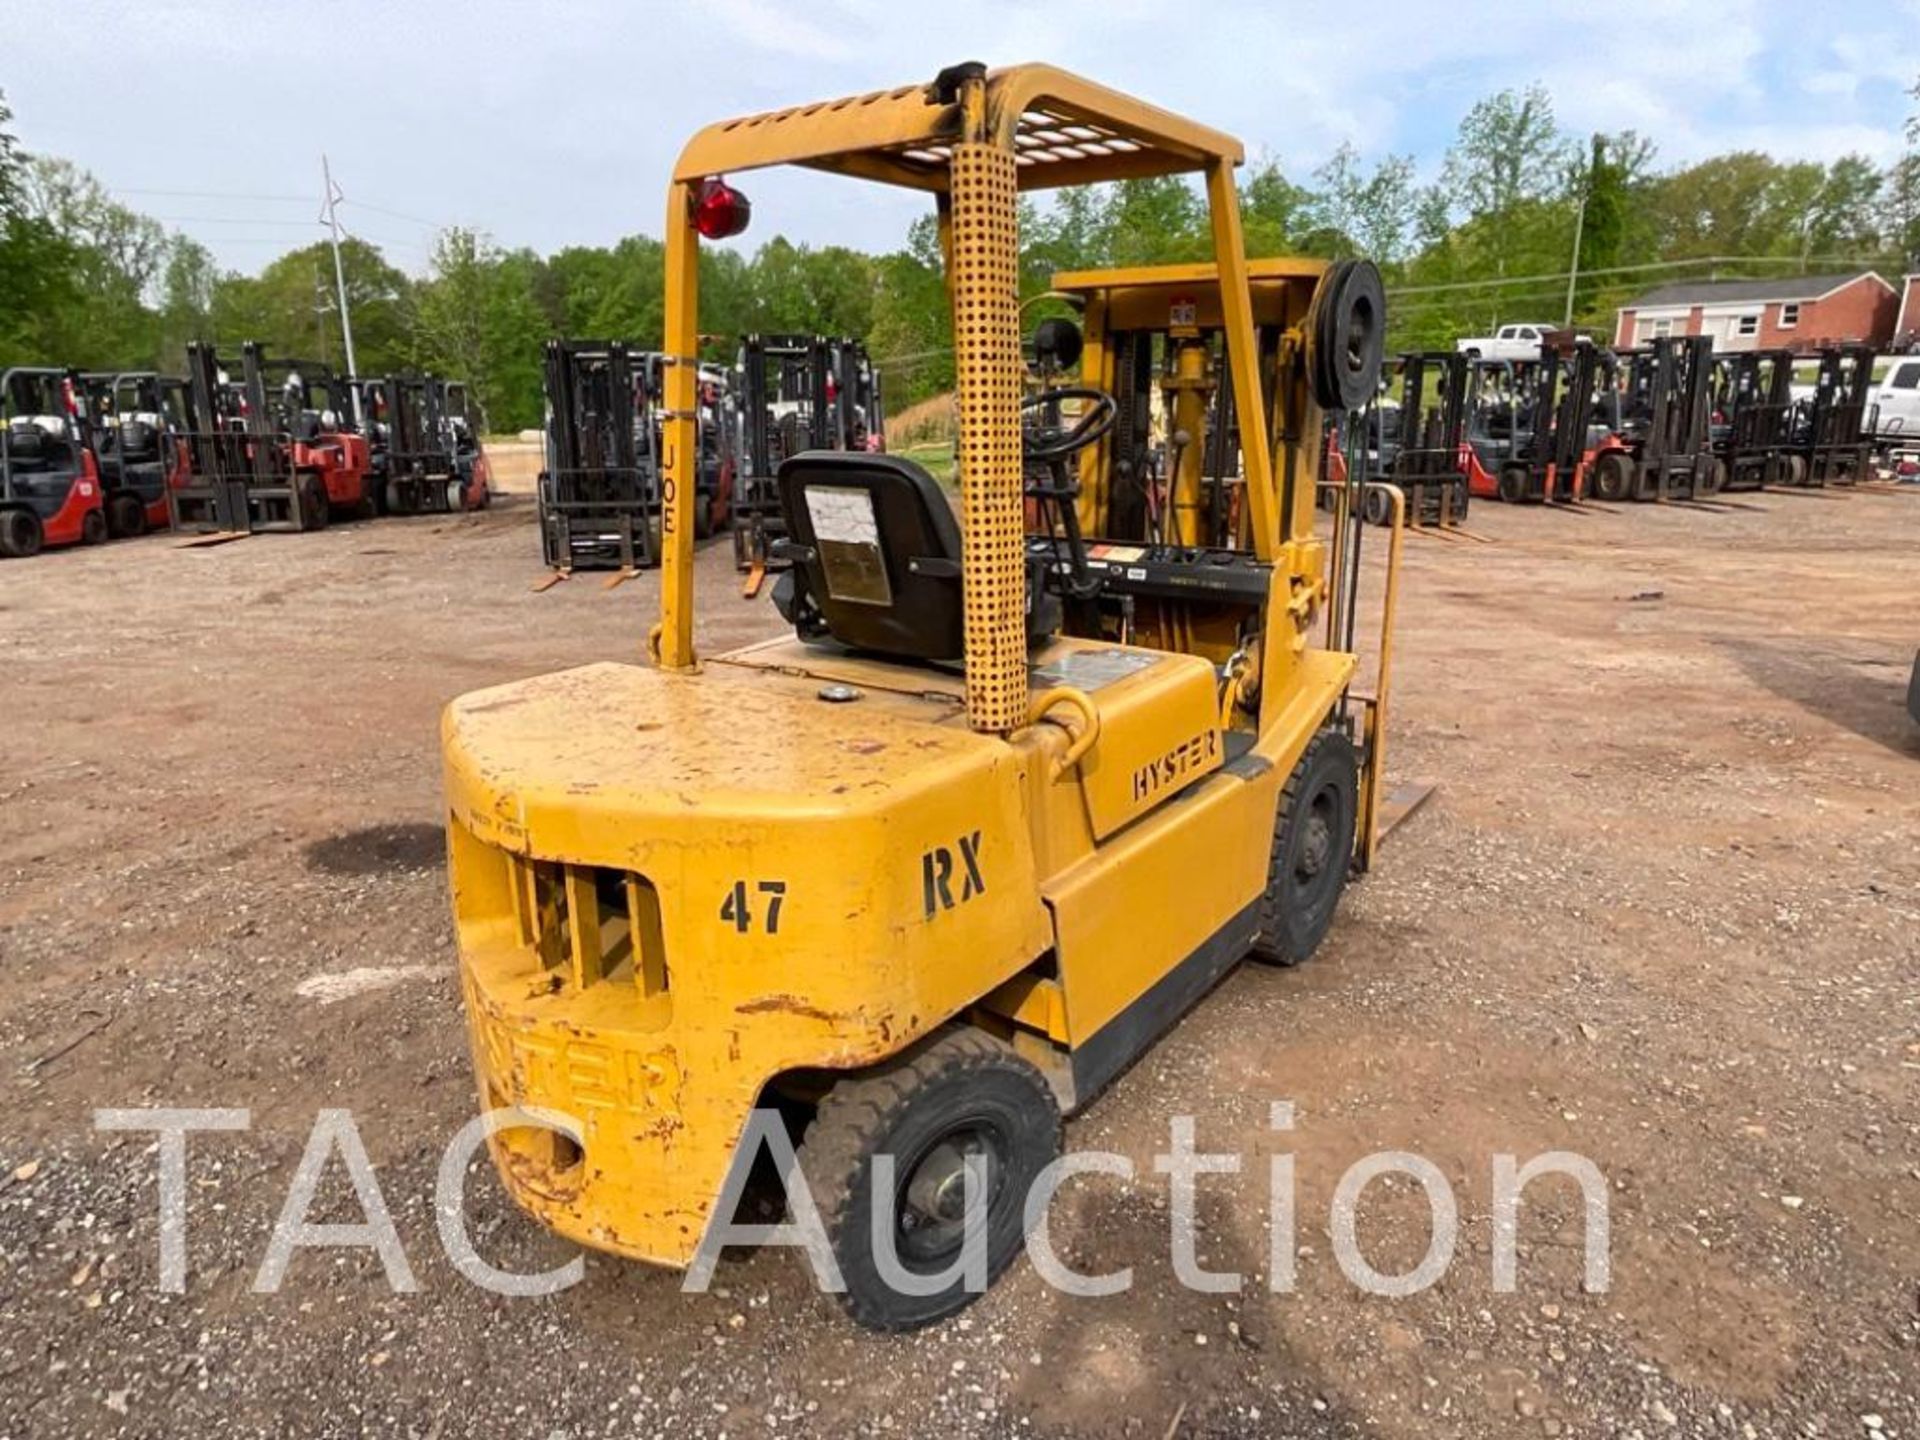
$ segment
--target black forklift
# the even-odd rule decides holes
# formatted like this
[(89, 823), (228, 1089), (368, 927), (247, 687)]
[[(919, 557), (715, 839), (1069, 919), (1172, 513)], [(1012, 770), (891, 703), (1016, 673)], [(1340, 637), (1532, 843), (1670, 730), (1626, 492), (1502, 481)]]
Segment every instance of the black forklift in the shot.
[(1707, 498), (1718, 492), (1725, 477), (1710, 438), (1713, 366), (1711, 336), (1660, 336), (1641, 348), (1622, 352), (1623, 375), (1617, 443), (1595, 456), (1593, 494), (1603, 501), (1688, 501)]
[(1872, 476), (1872, 425), (1868, 411), (1876, 352), (1870, 345), (1852, 343), (1822, 347), (1818, 352), (1813, 395), (1794, 404), (1785, 448), (1794, 472), (1788, 483), (1807, 486), (1850, 485)]
[[(1470, 496), (1461, 454), (1465, 428), (1469, 357), (1453, 351), (1404, 352), (1393, 361), (1387, 387), (1391, 394), (1397, 387), (1398, 406), (1374, 405), (1368, 415), (1368, 482), (1381, 481), (1399, 486), (1405, 497), (1405, 523), (1411, 528), (1455, 528), (1465, 522)], [(1390, 523), (1393, 509), (1386, 491), (1367, 489), (1363, 516), (1373, 525)]]
[(625, 574), (658, 564), (659, 456), (655, 407), (642, 365), (624, 343), (617, 341), (549, 340), (545, 350), (546, 426), (546, 466), (537, 481), (539, 523), (545, 563), (560, 576), (576, 569), (617, 569)]
[(1793, 354), (1787, 349), (1754, 349), (1715, 355), (1710, 430), (1711, 445), (1722, 470), (1724, 491), (1754, 491), (1773, 485), (1800, 483), (1792, 476), (1804, 470), (1804, 462), (1788, 453), (1793, 407), (1792, 394)]
[(292, 495), (294, 484), (290, 457), (277, 442), (269, 419), (263, 380), (257, 364), (244, 365), (241, 378), (234, 381), (222, 367), (214, 345), (191, 341), (187, 347), (184, 430), (187, 456), (186, 471), (180, 483), (168, 490), (170, 526), (176, 531), (205, 535), (244, 535), (254, 528), (250, 497), (257, 485), (263, 494)]
[(730, 517), (737, 568), (758, 575), (766, 569), (772, 544), (784, 531), (776, 476), (783, 459), (806, 450), (864, 450), (884, 447), (882, 387), (880, 377), (859, 340), (811, 335), (754, 333), (743, 338), (739, 359), (741, 424), (745, 433), (742, 461), (734, 480)]
[(371, 463), (368, 487), (381, 514), (410, 515), (457, 512), (463, 507), (466, 487), (459, 463), (454, 428), (447, 410), (448, 388), (445, 381), (413, 373), (399, 373), (360, 382), (362, 410), (368, 416)]

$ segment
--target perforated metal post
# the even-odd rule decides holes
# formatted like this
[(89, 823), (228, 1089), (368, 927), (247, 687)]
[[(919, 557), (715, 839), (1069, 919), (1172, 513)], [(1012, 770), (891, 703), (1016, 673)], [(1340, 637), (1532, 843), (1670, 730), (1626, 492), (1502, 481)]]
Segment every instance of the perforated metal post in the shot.
[(970, 726), (980, 732), (1007, 733), (1025, 724), (1028, 700), (1019, 408), (1022, 359), (1019, 340), (1016, 165), (1012, 151), (995, 144), (971, 142), (955, 145), (951, 163), (951, 273), (961, 489), (964, 516), (963, 579), (966, 696)]

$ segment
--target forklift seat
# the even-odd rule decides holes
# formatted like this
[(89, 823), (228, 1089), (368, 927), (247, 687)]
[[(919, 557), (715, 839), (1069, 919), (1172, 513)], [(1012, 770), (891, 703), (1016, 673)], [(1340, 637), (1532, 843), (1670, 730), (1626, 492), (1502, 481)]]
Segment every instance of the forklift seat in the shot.
[(8, 450), (14, 462), (32, 465), (47, 459), (52, 438), (30, 421), (16, 420), (9, 425)]
[(956, 661), (964, 655), (960, 531), (953, 509), (936, 481), (919, 464), (890, 454), (816, 450), (796, 454), (779, 464), (777, 483), (788, 539), (783, 548), (829, 635), (849, 648), (929, 662)]

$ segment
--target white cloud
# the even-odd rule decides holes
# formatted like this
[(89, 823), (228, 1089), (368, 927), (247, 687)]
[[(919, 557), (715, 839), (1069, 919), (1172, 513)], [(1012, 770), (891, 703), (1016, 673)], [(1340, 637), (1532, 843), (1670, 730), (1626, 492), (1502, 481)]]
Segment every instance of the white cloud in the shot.
[[(925, 79), (957, 60), (1048, 60), (1232, 132), (1301, 179), (1345, 141), (1369, 157), (1411, 151), (1430, 177), (1468, 106), (1497, 89), (1542, 80), (1570, 132), (1635, 128), (1651, 136), (1669, 166), (1740, 146), (1821, 158), (1856, 149), (1884, 160), (1896, 152), (1915, 71), (1920, 0), (1811, 13), (1801, 0), (1579, 3), (1377, 0), (1361, 8), (1232, 0), (1169, 9), (1164, 0), (939, 0), (573, 0), (565, 7), (490, 0), (353, 0), (296, 8), (221, 0), (70, 0), (63, 25), (14, 27), (4, 82), (24, 144), (74, 158), (117, 187), (317, 195), (321, 146), (354, 199), (442, 221), (478, 224), (505, 242), (547, 250), (658, 229), (667, 173), (686, 136), (709, 120)], [(802, 240), (893, 245), (923, 200), (793, 172), (753, 176), (757, 242), (780, 230)], [(276, 227), (250, 234), (235, 217), (281, 218), (290, 207), (240, 201), (163, 202), (128, 196), (152, 212), (225, 217), (201, 233), (229, 263), (252, 269), (275, 254)], [(344, 51), (353, 63), (326, 66), (326, 124), (289, 116), (285, 102), (298, 57)], [(110, 35), (142, 64), (116, 68), (112, 86), (72, 86), (72, 34)], [(416, 264), (430, 230), (366, 212), (363, 231)]]
[[(704, 11), (719, 21), (734, 37), (755, 48), (786, 55), (832, 61), (845, 61), (857, 52), (846, 34), (835, 30), (834, 25), (813, 20), (801, 8), (784, 0), (706, 0)], [(827, 10), (839, 9), (844, 20), (846, 7), (826, 6)]]

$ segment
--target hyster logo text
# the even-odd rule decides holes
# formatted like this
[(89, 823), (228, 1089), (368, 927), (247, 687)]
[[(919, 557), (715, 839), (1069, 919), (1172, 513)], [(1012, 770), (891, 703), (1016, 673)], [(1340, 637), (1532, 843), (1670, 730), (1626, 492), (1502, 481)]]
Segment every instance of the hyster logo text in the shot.
[(1152, 758), (1134, 772), (1132, 785), (1133, 799), (1137, 802), (1144, 800), (1188, 776), (1213, 759), (1217, 752), (1218, 739), (1217, 732), (1209, 730), (1189, 739), (1160, 756)]

